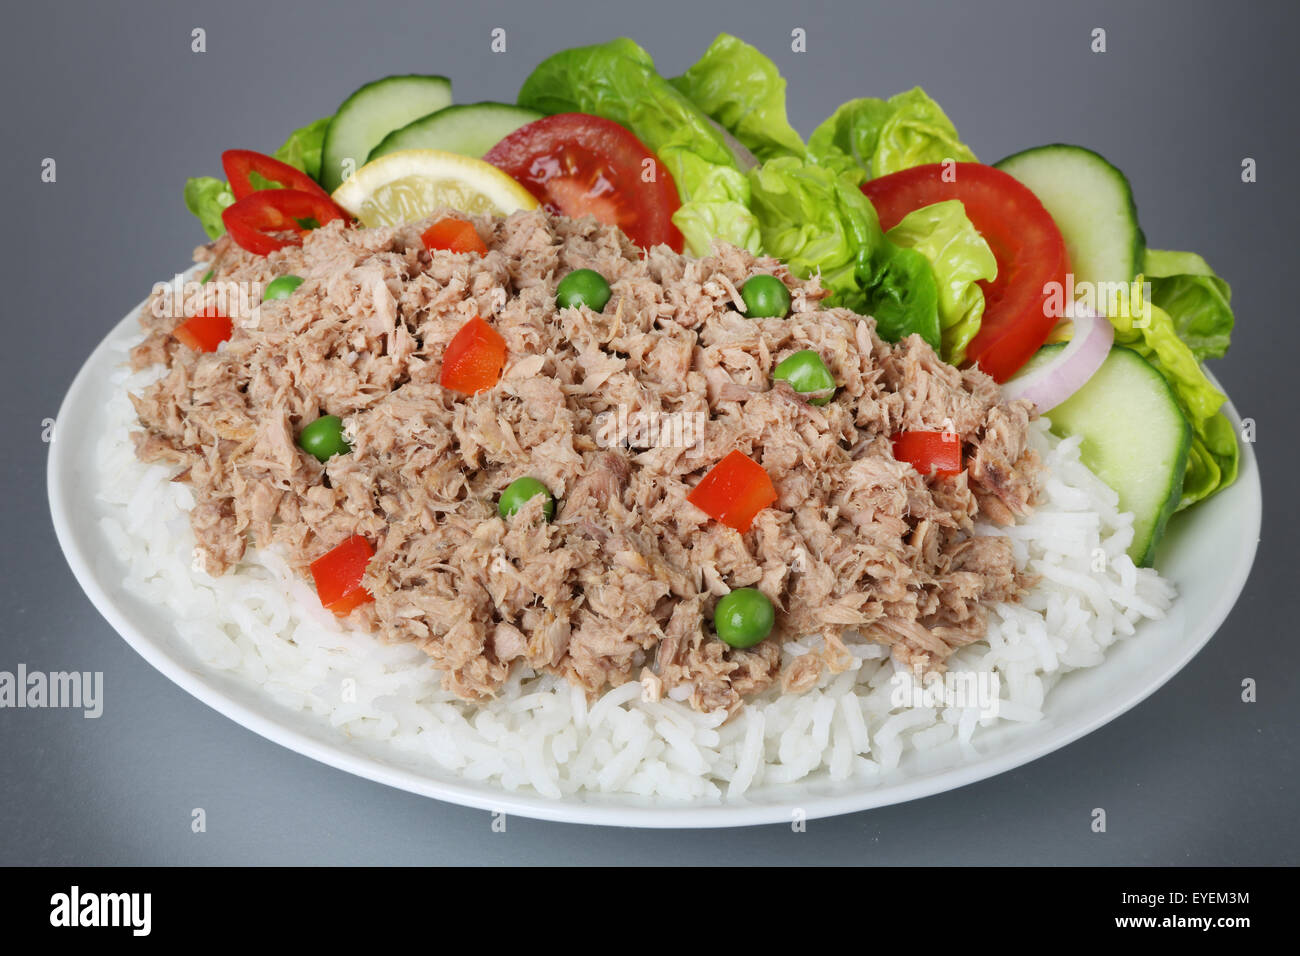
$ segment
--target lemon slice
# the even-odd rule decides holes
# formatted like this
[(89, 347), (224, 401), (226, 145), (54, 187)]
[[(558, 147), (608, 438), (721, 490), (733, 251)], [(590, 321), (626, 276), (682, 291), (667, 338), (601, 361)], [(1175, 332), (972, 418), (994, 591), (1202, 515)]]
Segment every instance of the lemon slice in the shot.
[(332, 194), (333, 201), (368, 227), (397, 225), (426, 217), (439, 207), (447, 206), (464, 213), (506, 215), (514, 211), (536, 209), (540, 203), (509, 175), (482, 160), (438, 150), (416, 149), (389, 153), (362, 166)]

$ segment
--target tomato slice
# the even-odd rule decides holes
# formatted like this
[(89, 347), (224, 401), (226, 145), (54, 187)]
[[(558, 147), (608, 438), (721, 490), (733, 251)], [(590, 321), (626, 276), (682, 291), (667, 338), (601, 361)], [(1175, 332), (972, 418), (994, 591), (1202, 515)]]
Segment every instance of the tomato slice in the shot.
[(769, 476), (759, 464), (738, 450), (733, 450), (708, 472), (688, 495), (687, 500), (714, 519), (742, 533), (748, 531), (756, 514), (777, 500), (777, 493)]
[(981, 329), (966, 349), (967, 364), (976, 364), (1000, 383), (1012, 376), (1044, 342), (1059, 318), (1048, 309), (1048, 283), (1059, 282), (1063, 289), (1069, 264), (1065, 243), (1058, 227), (1036, 196), (1015, 178), (992, 167), (976, 163), (936, 164), (918, 166), (869, 181), (861, 187), (876, 208), (883, 229), (888, 230), (914, 209), (949, 199), (962, 200), (968, 218), (988, 243), (996, 259), (999, 272), (994, 280), (980, 282), (986, 301)]
[(488, 249), (472, 224), (455, 218), (446, 218), (433, 223), (421, 236), (423, 245), (430, 251), (439, 250), (461, 253), (473, 252), (482, 256), (487, 254)]
[(305, 173), (275, 158), (252, 150), (234, 149), (225, 151), (222, 155), (222, 165), (236, 200), (242, 199), (259, 189), (252, 181), (250, 173), (255, 173), (262, 178), (284, 188), (319, 194), (327, 198), (329, 194)]
[[(233, 241), (242, 248), (257, 255), (265, 255), (287, 246), (300, 244), (306, 229), (302, 222), (313, 219), (319, 227), (336, 219), (348, 219), (347, 214), (321, 191), (315, 193), (292, 189), (257, 190), (222, 211), (223, 222)], [(295, 233), (291, 238), (281, 238), (277, 233)]]
[(322, 606), (341, 617), (360, 605), (374, 600), (373, 596), (361, 583), (367, 564), (376, 552), (373, 547), (364, 536), (354, 535), (311, 563), (310, 568)]
[(921, 475), (954, 476), (962, 472), (962, 444), (959, 436), (953, 433), (926, 431), (911, 431), (894, 434), (891, 438), (894, 456), (898, 461), (910, 463)]
[(439, 383), (445, 388), (467, 395), (471, 395), (494, 386), (499, 379), (507, 354), (506, 344), (502, 336), (481, 318), (476, 316), (461, 327), (445, 349)]
[(188, 319), (173, 330), (173, 335), (183, 344), (196, 351), (205, 352), (215, 352), (221, 343), (229, 339), (233, 332), (233, 324), (231, 319), (212, 310), (209, 310)]
[[(670, 218), (681, 205), (673, 177), (635, 135), (614, 121), (586, 114), (566, 113), (549, 116), (523, 126), (503, 139), (484, 156), (485, 160), (513, 176), (550, 211), (572, 217), (590, 214), (602, 222), (619, 227), (634, 243), (644, 248), (664, 244), (681, 253), (685, 240)], [(654, 182), (645, 182), (643, 172), (653, 168)]]

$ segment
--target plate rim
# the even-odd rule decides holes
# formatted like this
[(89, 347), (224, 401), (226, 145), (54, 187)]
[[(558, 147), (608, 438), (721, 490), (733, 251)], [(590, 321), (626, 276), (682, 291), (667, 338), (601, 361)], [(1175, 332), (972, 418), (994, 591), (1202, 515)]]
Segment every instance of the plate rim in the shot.
[[(652, 829), (725, 828), (789, 823), (796, 809), (808, 820), (864, 811), (936, 795), (1005, 773), (1070, 745), (1142, 703), (1182, 670), (1217, 632), (1241, 596), (1257, 557), (1262, 519), (1262, 487), (1252, 443), (1242, 441), (1238, 482), (1245, 484), (1252, 507), (1240, 541), (1249, 548), (1248, 560), (1236, 562), (1209, 614), (1199, 619), (1198, 636), (1162, 662), (1155, 677), (1137, 691), (1072, 725), (1058, 726), (999, 751), (911, 780), (904, 779), (836, 795), (812, 795), (796, 801), (647, 805), (551, 798), (497, 788), (489, 792), (463, 782), (444, 782), (352, 749), (345, 736), (330, 744), (288, 724), (288, 710), (283, 720), (238, 699), (209, 679), (215, 672), (193, 670), (172, 655), (163, 638), (152, 638), (130, 620), (96, 572), (70, 517), (75, 502), (68, 488), (73, 468), (67, 446), (56, 439), (61, 425), (79, 405), (83, 394), (93, 391), (93, 371), (109, 358), (114, 340), (127, 332), (143, 306), (142, 302), (110, 329), (79, 368), (60, 404), (46, 467), (47, 498), (58, 544), (80, 587), (97, 610), (125, 642), (158, 671), (191, 696), (241, 726), (278, 745), (349, 774), (412, 793), (468, 807), (552, 822)], [(1223, 408), (1240, 434), (1241, 420), (1229, 397)], [(275, 701), (261, 697), (267, 708), (281, 708)]]

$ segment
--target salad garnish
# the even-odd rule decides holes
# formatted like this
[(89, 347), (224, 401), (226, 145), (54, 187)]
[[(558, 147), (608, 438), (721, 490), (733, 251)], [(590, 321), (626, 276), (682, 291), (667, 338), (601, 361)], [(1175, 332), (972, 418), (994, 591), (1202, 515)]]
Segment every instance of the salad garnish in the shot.
[[(388, 77), (368, 84), (347, 98), (336, 113), (293, 131), (273, 155), (233, 149), (222, 156), (227, 181), (204, 176), (187, 181), (184, 201), (214, 240), (225, 232), (242, 248), (265, 256), (338, 219), (376, 226), (418, 219), (449, 203), (467, 213), (506, 213), (542, 204), (555, 213), (596, 216), (648, 251), (660, 244), (703, 257), (718, 240), (779, 259), (796, 278), (817, 277), (830, 294), (824, 303), (871, 315), (886, 341), (920, 336), (949, 364), (978, 367), (1050, 416), (1057, 432), (1085, 432), (1084, 462), (1099, 469), (1152, 535), (1132, 550), (1149, 561), (1168, 510), (1183, 509), (1233, 483), (1240, 453), (1223, 394), (1208, 378), (1201, 363), (1225, 354), (1234, 322), (1228, 284), (1196, 253), (1148, 249), (1129, 181), (1107, 159), (1084, 147), (1056, 144), (1024, 150), (990, 166), (979, 162), (941, 107), (920, 87), (885, 98), (858, 97), (832, 110), (804, 141), (787, 116), (786, 82), (771, 59), (736, 36), (721, 34), (681, 76), (665, 78), (648, 52), (628, 38), (560, 51), (541, 62), (523, 82), (516, 103), (452, 104), (451, 80), (437, 75)], [(467, 394), (495, 384), (505, 346), (490, 325), (477, 317), (464, 327), (444, 372)], [(1097, 438), (1077, 397), (1095, 392), (1099, 377), (1131, 393), (1128, 414), (1167, 433), (1152, 439)], [(804, 349), (774, 374), (814, 405), (835, 394), (835, 383), (817, 352)], [(745, 314), (766, 319), (789, 313), (789, 292), (776, 276), (755, 276), (744, 291)], [(469, 222), (447, 217), (424, 233), (426, 249), (484, 254), (486, 247)], [(962, 468), (925, 436), (899, 436), (895, 452), (927, 472)], [(610, 290), (601, 275), (574, 273), (560, 291), (567, 304), (602, 308)], [(193, 349), (217, 348), (226, 321), (203, 317), (176, 331)], [(1161, 495), (1150, 501), (1137, 491), (1152, 469), (1151, 441), (1170, 450), (1159, 464)], [(1167, 386), (1160, 389), (1117, 350), (1129, 352)], [(722, 464), (744, 479), (744, 467), (731, 455)]]

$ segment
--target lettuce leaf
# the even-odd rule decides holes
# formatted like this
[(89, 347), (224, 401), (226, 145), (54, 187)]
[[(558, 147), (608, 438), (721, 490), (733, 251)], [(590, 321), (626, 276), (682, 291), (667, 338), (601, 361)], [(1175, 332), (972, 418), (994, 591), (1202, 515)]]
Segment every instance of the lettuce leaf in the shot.
[(860, 182), (919, 165), (952, 159), (961, 162), (975, 162), (976, 156), (960, 139), (954, 126), (940, 107), (921, 88), (917, 87), (884, 101), (876, 98), (854, 99), (842, 105), (826, 120), (815, 129), (808, 142), (808, 155), (813, 161), (849, 176)]
[(777, 157), (748, 172), (752, 207), (759, 227), (763, 252), (784, 260), (794, 273), (804, 278), (820, 270), (822, 285), (832, 291), (832, 304), (849, 306), (862, 300), (862, 286), (856, 274), (860, 256), (869, 256), (883, 239), (875, 211), (862, 192), (830, 171), (793, 157)]
[(959, 138), (955, 127), (937, 103), (917, 87), (890, 98), (889, 103), (895, 111), (881, 129), (872, 164), (874, 176), (881, 176), (919, 165), (944, 161), (950, 159), (960, 162), (976, 162), (976, 156)]
[(1201, 430), (1193, 435), (1180, 503), (1177, 511), (1208, 497), (1231, 484), (1236, 479), (1239, 462), (1239, 450), (1231, 421), (1222, 412), (1205, 421)]
[(324, 138), (332, 117), (324, 117), (294, 131), (285, 142), (272, 156), (304, 172), (314, 180), (319, 180), (320, 169)]
[(750, 184), (745, 175), (738, 170), (718, 166), (700, 183), (692, 200), (684, 203), (673, 216), (673, 222), (682, 233), (688, 250), (698, 256), (708, 254), (715, 239), (729, 242), (756, 254), (761, 251), (761, 235), (756, 217), (750, 207)]
[[(184, 188), (184, 201), (187, 209), (198, 218), (209, 238), (215, 239), (225, 233), (225, 227), (221, 217), (222, 211), (234, 202), (233, 192), (225, 181), (211, 177), (188, 178)], [(331, 117), (325, 117), (294, 131), (280, 148), (275, 151), (274, 157), (306, 173), (314, 179), (318, 180), (324, 136)], [(258, 188), (267, 188), (272, 185), (253, 172), (249, 180)]]
[(1231, 289), (1198, 254), (1192, 253), (1148, 249), (1145, 254), (1143, 272), (1152, 285), (1152, 301), (1172, 318), (1178, 335), (1189, 347), (1198, 360), (1223, 357), (1229, 347), (1234, 318), (1230, 303)]
[(761, 161), (778, 156), (804, 157), (805, 148), (801, 138), (789, 123), (786, 108), (786, 83), (771, 60), (754, 47), (725, 32), (717, 37), (700, 60), (689, 68), (684, 74), (669, 81), (673, 86), (730, 133)]
[(1109, 318), (1115, 328), (1115, 342), (1136, 350), (1151, 362), (1170, 384), (1193, 430), (1193, 440), (1179, 511), (1233, 483), (1236, 477), (1239, 463), (1239, 448), (1233, 426), (1221, 409), (1227, 398), (1208, 379), (1193, 349), (1180, 337), (1173, 317), (1158, 305), (1149, 302), (1149, 317), (1125, 294), (1120, 294), (1117, 313)]
[(632, 40), (621, 37), (610, 42), (562, 51), (543, 61), (526, 79), (518, 96), (518, 104), (544, 113), (581, 112), (602, 116), (628, 128), (657, 156), (671, 174), (683, 203), (672, 219), (687, 238), (689, 251), (697, 255), (707, 254), (711, 245), (703, 240), (709, 228), (723, 227), (712, 235), (757, 252), (755, 242), (759, 232), (749, 205), (749, 186), (721, 132), (715, 129), (706, 113), (655, 71), (653, 59)]
[(896, 342), (912, 334), (918, 334), (938, 352), (941, 343), (938, 284), (929, 260), (918, 250), (898, 246), (883, 240), (872, 255), (861, 262), (857, 274), (863, 286), (863, 304), (857, 310), (872, 315), (876, 321), (878, 334), (887, 341)]
[(808, 141), (807, 153), (810, 159), (860, 183), (871, 177), (870, 169), (879, 141), (880, 130), (893, 113), (893, 109), (886, 101), (875, 98), (863, 98), (849, 101), (841, 106), (826, 120), (814, 130)]
[(949, 200), (922, 207), (905, 216), (896, 226), (885, 234), (890, 242), (907, 249), (914, 249), (924, 255), (933, 271), (937, 290), (937, 315), (941, 344), (939, 350), (944, 361), (957, 365), (964, 361), (966, 347), (980, 329), (985, 303), (983, 293), (976, 281), (995, 279), (997, 272), (997, 262), (987, 243), (969, 221), (960, 200)]
[(900, 247), (884, 238), (875, 209), (852, 180), (839, 175), (832, 170), (789, 156), (773, 158), (749, 172), (751, 204), (757, 218), (763, 251), (784, 260), (795, 274), (803, 278), (819, 273), (822, 285), (830, 291), (826, 304), (845, 307), (875, 317), (879, 334), (893, 342), (916, 332), (938, 350), (940, 343), (938, 308), (939, 291), (928, 259), (920, 251)]
[(212, 177), (187, 178), (184, 189), (184, 201), (187, 209), (198, 218), (207, 235), (212, 239), (218, 238), (226, 231), (221, 216), (222, 211), (234, 202), (234, 196), (226, 182)]
[(651, 56), (629, 38), (618, 38), (606, 43), (563, 50), (546, 59), (526, 78), (518, 96), (518, 104), (547, 114), (578, 111), (602, 116), (630, 129), (654, 152), (691, 147), (690, 152), (709, 164), (731, 166), (731, 156), (720, 134), (709, 124), (707, 116), (656, 71)]
[[(1199, 363), (1207, 359), (1220, 357), (1226, 352), (1234, 324), (1229, 285), (1196, 253), (1147, 249), (1143, 264), (1143, 277), (1151, 283), (1151, 320), (1148, 328), (1141, 330), (1140, 346), (1172, 384), (1193, 428), (1193, 437), (1179, 510), (1208, 497), (1235, 481), (1239, 464), (1239, 449), (1234, 427), (1220, 409), (1226, 398), (1208, 382)], [(1116, 338), (1134, 338), (1136, 332), (1130, 327)], [(1116, 324), (1132, 322), (1124, 313)]]

